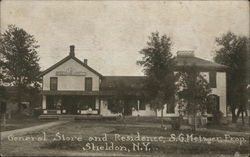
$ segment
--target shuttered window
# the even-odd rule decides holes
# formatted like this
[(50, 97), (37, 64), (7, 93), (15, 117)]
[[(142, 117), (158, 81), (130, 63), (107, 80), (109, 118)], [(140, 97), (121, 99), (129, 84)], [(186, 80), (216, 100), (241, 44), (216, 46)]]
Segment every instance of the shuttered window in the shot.
[(217, 87), (216, 76), (216, 72), (209, 72), (209, 83), (211, 88), (216, 88)]
[(50, 77), (50, 90), (57, 90), (58, 86), (58, 82), (57, 77)]
[(92, 91), (92, 78), (88, 77), (86, 77), (85, 80), (85, 91)]

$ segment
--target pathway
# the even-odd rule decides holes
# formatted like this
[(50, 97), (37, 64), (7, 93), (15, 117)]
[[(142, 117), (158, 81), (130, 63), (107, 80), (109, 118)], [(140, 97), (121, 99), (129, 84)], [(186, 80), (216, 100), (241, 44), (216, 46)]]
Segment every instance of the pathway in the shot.
[(7, 135), (14, 135), (12, 134), (18, 135), (22, 135), (27, 133), (28, 132), (37, 130), (47, 128), (58, 125), (63, 124), (69, 122), (67, 121), (53, 121), (55, 122), (50, 122), (45, 124), (34, 126), (26, 128), (18, 129), (9, 131), (5, 131), (0, 133), (1, 135), (1, 140), (2, 140), (7, 137), (9, 136)]

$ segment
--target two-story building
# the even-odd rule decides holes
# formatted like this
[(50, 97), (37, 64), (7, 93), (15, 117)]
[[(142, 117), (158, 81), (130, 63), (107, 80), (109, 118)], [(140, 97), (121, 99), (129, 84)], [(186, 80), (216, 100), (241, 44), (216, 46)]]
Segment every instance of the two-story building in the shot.
[[(42, 105), (43, 113), (43, 118), (47, 115), (56, 115), (58, 116), (66, 114), (71, 115), (89, 115), (112, 116), (118, 115), (113, 113), (110, 110), (111, 103), (110, 98), (116, 93), (119, 82), (122, 82), (123, 86), (130, 87), (131, 91), (130, 98), (126, 103), (131, 105), (125, 105), (125, 114), (133, 116), (161, 116), (161, 111), (155, 111), (150, 108), (150, 104), (146, 103), (137, 91), (140, 91), (142, 87), (142, 83), (146, 76), (104, 76), (89, 66), (85, 58), (83, 62), (75, 57), (74, 46), (70, 46), (70, 51), (69, 55), (46, 70), (40, 75), (43, 79), (42, 93), (43, 97)], [(189, 66), (195, 64), (200, 70), (203, 76), (207, 79), (211, 86), (213, 95), (218, 104), (218, 108), (226, 115), (226, 66), (215, 63), (195, 57), (192, 52), (178, 52), (176, 58), (177, 63), (176, 70), (184, 65)], [(166, 104), (163, 112), (165, 117), (178, 116), (178, 111), (177, 107), (172, 111), (170, 113)], [(133, 106), (135, 107), (128, 107)]]

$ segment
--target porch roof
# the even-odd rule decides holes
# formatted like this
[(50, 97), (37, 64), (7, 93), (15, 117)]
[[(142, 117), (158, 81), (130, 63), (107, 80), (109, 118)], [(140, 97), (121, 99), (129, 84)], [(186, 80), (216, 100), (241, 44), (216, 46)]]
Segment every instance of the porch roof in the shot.
[[(113, 96), (117, 94), (117, 91), (115, 90), (109, 90), (93, 91), (54, 91), (44, 90), (46, 91), (42, 91), (42, 95), (70, 95), (74, 96), (72, 95), (87, 96)], [(127, 95), (130, 96), (141, 96), (141, 93), (136, 90), (131, 90), (133, 91), (128, 91)]]
[(146, 79), (146, 76), (104, 76), (100, 85), (101, 90), (111, 90), (124, 87), (128, 87), (134, 90), (137, 89), (142, 89), (143, 87), (143, 81), (147, 80)]

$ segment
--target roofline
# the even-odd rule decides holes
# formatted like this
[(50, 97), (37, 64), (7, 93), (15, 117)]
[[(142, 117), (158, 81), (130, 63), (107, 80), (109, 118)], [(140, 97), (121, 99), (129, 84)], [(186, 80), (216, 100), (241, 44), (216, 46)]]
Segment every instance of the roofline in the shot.
[(103, 76), (99, 73), (86, 64), (82, 62), (82, 61), (77, 58), (73, 56), (72, 59), (73, 59), (83, 66), (87, 68), (87, 69), (91, 71), (97, 75), (102, 78)]
[(229, 67), (225, 65), (218, 63), (216, 63), (216, 62), (203, 59), (201, 58), (195, 57), (193, 57), (207, 62), (211, 62), (209, 63), (213, 64), (218, 68), (222, 68), (229, 69)]
[(55, 69), (56, 68), (64, 63), (70, 59), (72, 59), (79, 63), (80, 64), (84, 67), (86, 68), (97, 75), (102, 78), (103, 76), (99, 73), (90, 67), (86, 64), (84, 63), (80, 60), (74, 56), (69, 55), (67, 56), (58, 62), (47, 69), (37, 76), (39, 77), (43, 76), (48, 73)]
[[(193, 56), (195, 57), (189, 57), (191, 58), (195, 58), (203, 61), (208, 62), (212, 64), (213, 64), (213, 66), (197, 65), (196, 64), (190, 65), (176, 65), (175, 68), (177, 70), (181, 69), (184, 66), (188, 67), (192, 67), (194, 65), (198, 68), (200, 68), (200, 71), (215, 71), (213, 70), (220, 71), (228, 71), (230, 68), (228, 66), (224, 65), (211, 61), (200, 58)], [(177, 61), (177, 58), (189, 58), (187, 57), (178, 56), (175, 58)]]
[[(74, 60), (89, 70), (97, 75), (102, 78), (105, 77), (146, 77), (144, 76), (104, 76), (99, 73), (80, 60), (74, 56), (69, 55), (67, 56), (58, 62), (42, 72), (42, 73), (37, 76), (39, 77), (44, 76), (46, 74), (50, 72), (70, 59), (72, 59)], [(229, 69), (229, 67), (224, 65), (219, 64), (214, 62), (199, 58), (195, 57), (193, 57), (207, 62), (211, 62), (212, 64), (216, 64), (212, 67), (202, 66), (196, 65), (199, 69), (200, 67), (200, 71), (215, 71), (213, 70), (220, 71), (228, 71)], [(175, 68), (175, 70), (179, 71), (184, 65), (176, 65)], [(185, 65), (185, 66), (189, 67), (193, 65)]]
[(70, 56), (66, 56), (66, 57), (56, 63), (42, 72), (37, 76), (40, 77), (48, 73), (53, 70), (57, 67), (59, 66), (70, 59), (71, 57)]

